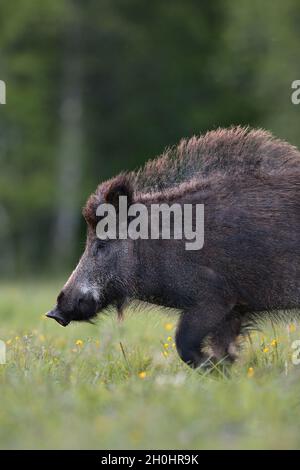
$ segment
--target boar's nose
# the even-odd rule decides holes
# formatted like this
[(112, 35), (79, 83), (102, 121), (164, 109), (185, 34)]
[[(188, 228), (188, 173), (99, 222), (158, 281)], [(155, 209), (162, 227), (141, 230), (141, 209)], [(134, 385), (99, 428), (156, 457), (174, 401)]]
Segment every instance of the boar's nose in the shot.
[(96, 312), (97, 305), (95, 300), (93, 296), (90, 294), (86, 294), (78, 298), (78, 309), (80, 313), (83, 317), (88, 317), (93, 316)]
[(65, 319), (64, 317), (58, 308), (57, 307), (51, 311), (50, 311), (45, 315), (49, 318), (55, 319), (59, 324), (65, 327), (66, 326), (70, 323), (70, 321)]

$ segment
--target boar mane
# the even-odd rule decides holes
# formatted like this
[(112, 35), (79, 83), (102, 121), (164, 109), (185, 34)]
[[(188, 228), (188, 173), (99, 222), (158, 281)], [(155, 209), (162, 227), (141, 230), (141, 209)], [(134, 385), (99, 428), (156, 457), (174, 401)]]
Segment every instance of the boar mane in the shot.
[(157, 158), (146, 163), (144, 167), (136, 171), (121, 174), (99, 185), (94, 193), (90, 196), (83, 210), (83, 214), (88, 224), (95, 228), (96, 220), (95, 210), (102, 202), (112, 202), (109, 198), (109, 194), (133, 196), (134, 202), (146, 200), (171, 199), (177, 198), (187, 192), (197, 191), (200, 186), (208, 186), (210, 181), (214, 182), (227, 176), (238, 178), (245, 176), (281, 175), (288, 172), (299, 171), (300, 154), (297, 148), (286, 142), (276, 138), (269, 132), (264, 130), (238, 126), (227, 129), (220, 128), (203, 135), (181, 140), (178, 146), (168, 147), (163, 154)]

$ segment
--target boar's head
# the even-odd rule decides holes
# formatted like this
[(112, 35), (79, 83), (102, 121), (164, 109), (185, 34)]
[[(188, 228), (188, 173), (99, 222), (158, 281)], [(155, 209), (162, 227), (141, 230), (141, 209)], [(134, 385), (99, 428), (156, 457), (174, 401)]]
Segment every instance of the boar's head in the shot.
[(129, 177), (122, 175), (99, 186), (94, 194), (90, 196), (83, 210), (83, 214), (87, 223), (87, 237), (85, 250), (77, 266), (64, 286), (57, 299), (57, 304), (53, 310), (47, 313), (48, 317), (54, 319), (63, 326), (67, 326), (72, 321), (89, 321), (105, 308), (112, 305), (120, 309), (132, 287), (131, 280), (135, 269), (133, 241), (129, 239), (112, 239), (102, 240), (97, 237), (96, 228), (99, 219), (96, 214), (97, 208), (104, 203), (113, 204), (118, 212), (119, 196), (126, 196), (129, 205), (131, 202), (133, 193)]

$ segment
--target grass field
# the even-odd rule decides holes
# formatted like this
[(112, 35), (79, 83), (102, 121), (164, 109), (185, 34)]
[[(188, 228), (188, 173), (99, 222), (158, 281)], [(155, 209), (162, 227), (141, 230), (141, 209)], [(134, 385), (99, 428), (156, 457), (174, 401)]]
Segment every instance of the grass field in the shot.
[(63, 328), (54, 322), (44, 318), (43, 313), (53, 305), (60, 283), (31, 282), (26, 284), (2, 284), (0, 288), (0, 338), (7, 344), (7, 364), (0, 366), (0, 448), (73, 448), (118, 449), (143, 448), (147, 449), (264, 448), (300, 448), (300, 366), (294, 366), (291, 360), (293, 340), (300, 339), (300, 328), (294, 322), (282, 327), (267, 325), (263, 333), (252, 333), (251, 338), (246, 344), (240, 360), (228, 374), (220, 367), (211, 374), (203, 374), (189, 369), (179, 360), (173, 345), (176, 316), (167, 316), (157, 311), (128, 312), (124, 323), (118, 323), (114, 315), (98, 317), (97, 325), (79, 324)]

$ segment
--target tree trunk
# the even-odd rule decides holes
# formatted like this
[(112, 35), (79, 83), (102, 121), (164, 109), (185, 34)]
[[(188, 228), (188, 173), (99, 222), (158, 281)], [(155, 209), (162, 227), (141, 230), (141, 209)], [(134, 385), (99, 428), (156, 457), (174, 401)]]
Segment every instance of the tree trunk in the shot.
[(81, 30), (79, 22), (80, 15), (75, 15), (66, 28), (63, 77), (62, 82), (62, 99), (60, 115), (61, 123), (61, 131), (58, 155), (57, 184), (57, 209), (54, 227), (53, 248), (54, 257), (53, 258), (54, 266), (59, 269), (66, 266), (72, 258), (78, 233), (80, 218), (79, 201), (82, 167), (83, 133), (82, 125), (83, 121), (82, 116), (83, 112), (82, 95)]

